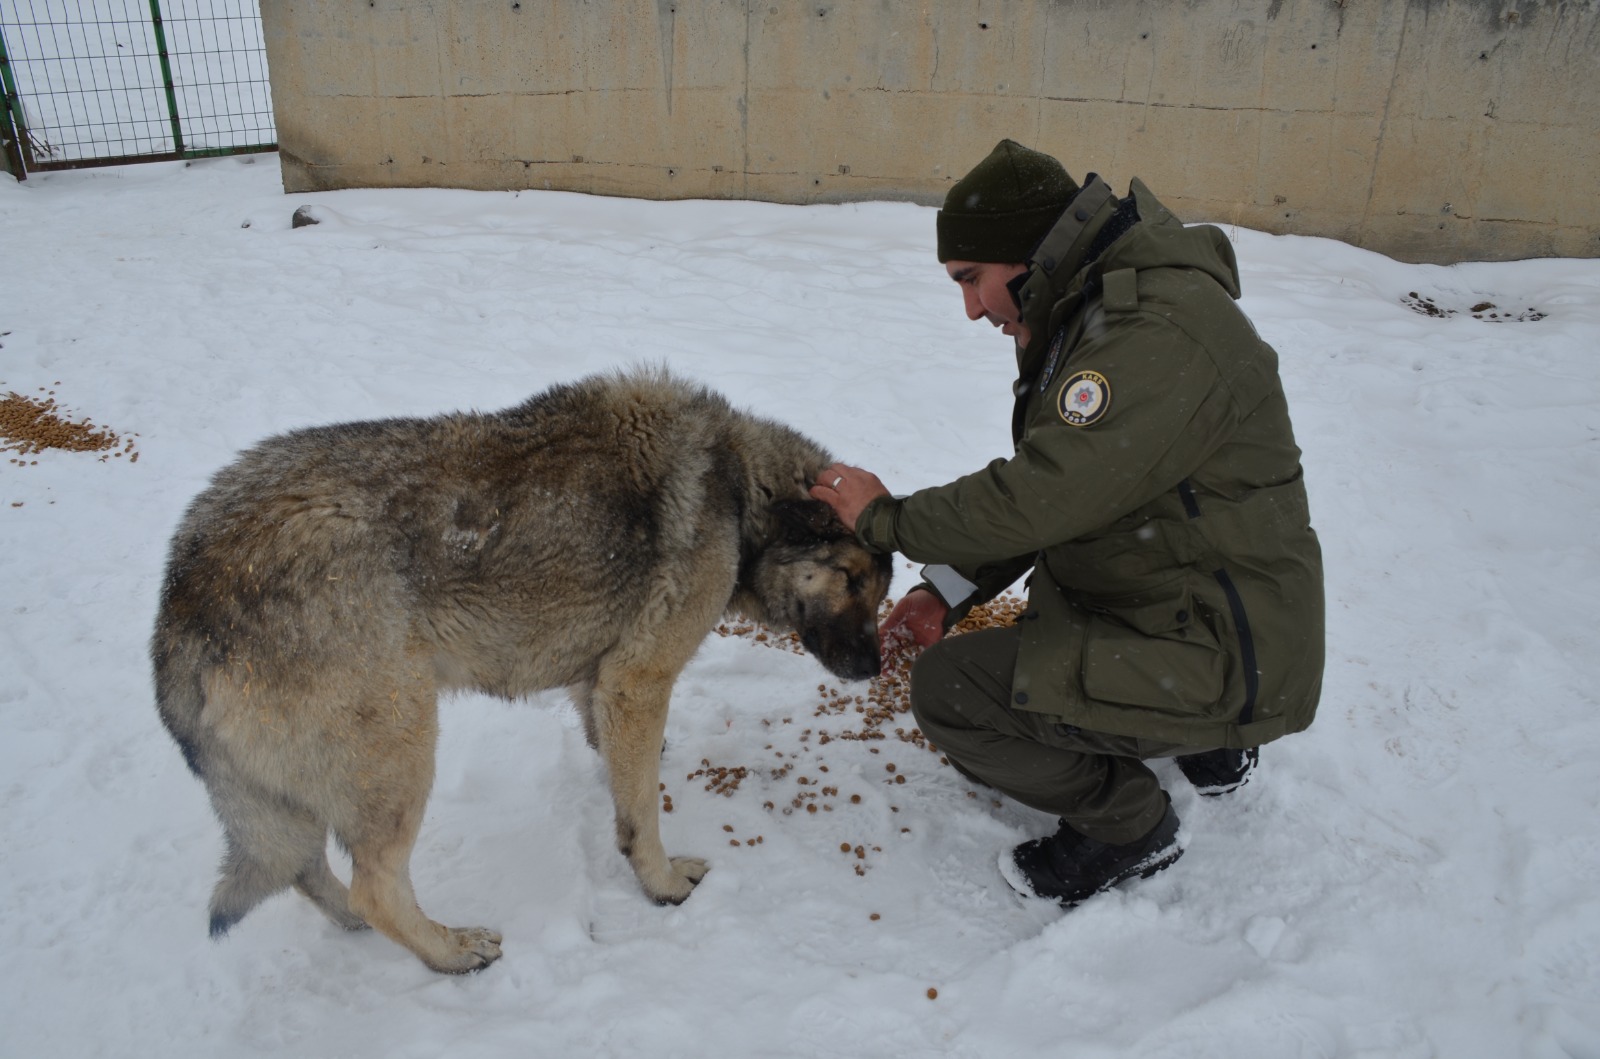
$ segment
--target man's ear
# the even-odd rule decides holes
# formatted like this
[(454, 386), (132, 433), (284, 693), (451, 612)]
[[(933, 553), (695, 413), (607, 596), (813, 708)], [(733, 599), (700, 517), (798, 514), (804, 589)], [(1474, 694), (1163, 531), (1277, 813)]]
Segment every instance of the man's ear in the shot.
[(781, 531), (782, 538), (788, 543), (804, 543), (819, 540), (833, 540), (852, 535), (839, 519), (831, 506), (820, 500), (808, 499), (780, 499), (772, 504), (772, 509)]

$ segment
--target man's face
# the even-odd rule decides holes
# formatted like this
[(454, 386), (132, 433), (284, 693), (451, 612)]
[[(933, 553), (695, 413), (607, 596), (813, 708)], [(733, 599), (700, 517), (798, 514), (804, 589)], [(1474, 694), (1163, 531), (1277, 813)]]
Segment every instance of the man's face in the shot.
[(1020, 263), (975, 262), (951, 260), (946, 263), (948, 275), (961, 287), (967, 316), (972, 320), (985, 319), (1023, 346), (1030, 340), (1029, 330), (1020, 322), (1020, 311), (1006, 284), (1027, 270), (1027, 266)]

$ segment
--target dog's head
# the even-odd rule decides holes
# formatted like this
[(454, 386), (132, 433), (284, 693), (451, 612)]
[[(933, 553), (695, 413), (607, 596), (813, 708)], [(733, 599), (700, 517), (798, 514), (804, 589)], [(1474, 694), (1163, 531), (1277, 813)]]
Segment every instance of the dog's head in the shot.
[(797, 632), (805, 648), (841, 679), (858, 680), (878, 675), (881, 663), (877, 631), (877, 613), (892, 581), (892, 556), (871, 554), (837, 518), (828, 505), (811, 499), (779, 500), (773, 503), (775, 535), (751, 560), (743, 583), (747, 602), (756, 603), (757, 617), (774, 627)]

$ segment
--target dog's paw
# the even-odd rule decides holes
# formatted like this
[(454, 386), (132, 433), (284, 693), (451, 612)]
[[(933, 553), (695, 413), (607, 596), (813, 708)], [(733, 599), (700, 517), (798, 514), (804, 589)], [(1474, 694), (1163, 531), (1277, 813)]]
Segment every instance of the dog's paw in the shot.
[(689, 857), (670, 857), (673, 878), (670, 886), (665, 890), (650, 894), (658, 905), (677, 905), (685, 901), (695, 887), (708, 872), (710, 865), (704, 859)]
[(502, 935), (498, 932), (485, 928), (447, 928), (447, 940), (455, 952), (444, 961), (429, 964), (432, 969), (444, 973), (462, 974), (479, 971), (500, 958)]
[(671, 857), (670, 862), (677, 873), (688, 880), (692, 886), (698, 884), (709, 871), (710, 865), (706, 860), (700, 858), (686, 857)]

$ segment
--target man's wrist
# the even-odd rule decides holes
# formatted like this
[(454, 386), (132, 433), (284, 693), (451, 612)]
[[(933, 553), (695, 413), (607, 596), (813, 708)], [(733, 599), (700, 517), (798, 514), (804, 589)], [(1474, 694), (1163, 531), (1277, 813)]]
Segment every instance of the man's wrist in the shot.
[(869, 550), (878, 553), (892, 552), (896, 550), (894, 543), (894, 523), (899, 507), (899, 498), (883, 495), (872, 499), (857, 517), (853, 530), (859, 541)]

